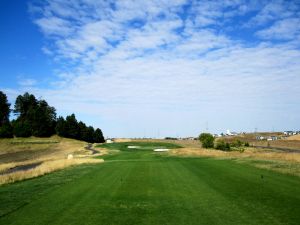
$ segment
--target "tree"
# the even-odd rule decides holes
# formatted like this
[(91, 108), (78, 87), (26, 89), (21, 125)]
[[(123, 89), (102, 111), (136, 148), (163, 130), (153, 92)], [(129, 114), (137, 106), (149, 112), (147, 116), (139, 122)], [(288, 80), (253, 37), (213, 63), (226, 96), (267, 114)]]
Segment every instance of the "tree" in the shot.
[(17, 116), (18, 114), (17, 123), (16, 124), (18, 125), (16, 129), (19, 133), (23, 133), (19, 129), (23, 128), (27, 130), (25, 132), (27, 136), (30, 129), (31, 135), (39, 137), (48, 137), (55, 134), (56, 115), (56, 111), (54, 107), (49, 106), (45, 100), (37, 100), (34, 95), (30, 94), (26, 92), (24, 95), (19, 95), (16, 100), (15, 107), (14, 111)]
[(10, 106), (9, 102), (8, 104), (6, 93), (5, 95), (1, 90), (0, 92), (0, 127), (5, 124), (9, 123)]
[(27, 92), (23, 95), (19, 95), (16, 100), (14, 107), (14, 113), (20, 117), (18, 118), (22, 120), (26, 118), (26, 120), (33, 120), (33, 116), (34, 108), (37, 106), (38, 102), (34, 95), (30, 94)]
[(90, 126), (85, 129), (87, 129), (86, 133), (87, 131), (87, 136), (84, 141), (91, 143), (94, 143), (94, 132), (95, 132), (93, 127), (91, 126)]
[(28, 121), (26, 121), (16, 120), (13, 124), (13, 131), (16, 137), (28, 137), (32, 136), (32, 131), (31, 126)]
[(64, 118), (60, 116), (57, 120), (56, 122), (56, 126), (55, 128), (57, 135), (64, 137), (68, 136), (67, 135), (66, 126), (66, 122)]
[(0, 127), (0, 138), (13, 138), (13, 129), (10, 123), (8, 123), (10, 122), (6, 123), (1, 126)]
[(74, 114), (70, 114), (72, 115), (66, 117), (66, 125), (65, 123), (66, 129), (66, 137), (76, 139), (80, 139), (80, 135), (78, 123)]
[(202, 145), (202, 147), (207, 148), (213, 148), (214, 146), (214, 139), (213, 135), (212, 135), (208, 133), (202, 133), (201, 135), (200, 133), (199, 140), (201, 141)]
[(33, 116), (34, 114), (34, 119), (32, 123), (33, 135), (39, 137), (48, 137), (54, 134), (55, 134), (56, 115), (55, 108), (48, 105), (48, 103), (44, 100), (39, 100), (37, 105), (34, 109)]
[(102, 129), (97, 128), (94, 133), (94, 142), (99, 143), (104, 143), (105, 141), (104, 136), (103, 138), (103, 134), (101, 130)]

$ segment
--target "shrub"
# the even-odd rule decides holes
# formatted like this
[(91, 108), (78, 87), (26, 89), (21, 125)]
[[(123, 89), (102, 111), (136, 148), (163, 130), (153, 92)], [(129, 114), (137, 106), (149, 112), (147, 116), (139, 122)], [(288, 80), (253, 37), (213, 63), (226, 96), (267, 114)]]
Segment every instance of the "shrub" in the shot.
[(214, 139), (213, 135), (212, 135), (208, 133), (202, 133), (199, 137), (200, 142), (201, 140), (202, 146), (202, 147), (207, 148), (213, 148), (214, 146)]
[(247, 142), (245, 142), (244, 146), (246, 147), (250, 147), (249, 143)]
[(238, 148), (242, 147), (243, 143), (243, 142), (237, 139), (238, 140), (236, 140), (233, 142), (231, 144), (232, 147), (237, 147)]
[(225, 143), (225, 142), (224, 140), (221, 140), (217, 141), (217, 142), (215, 146), (215, 150), (216, 149), (224, 151), (229, 151), (231, 150), (230, 145), (229, 143)]

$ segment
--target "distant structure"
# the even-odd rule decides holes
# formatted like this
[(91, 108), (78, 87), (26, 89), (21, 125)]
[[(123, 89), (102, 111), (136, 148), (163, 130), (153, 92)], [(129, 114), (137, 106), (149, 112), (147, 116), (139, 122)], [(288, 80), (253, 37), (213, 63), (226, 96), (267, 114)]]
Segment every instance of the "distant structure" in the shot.
[(283, 131), (284, 135), (289, 136), (300, 134), (300, 131), (284, 131), (284, 133)]
[(236, 136), (239, 134), (236, 132), (230, 132), (230, 130), (227, 130), (226, 133), (227, 136)]
[(107, 138), (106, 143), (113, 143), (113, 140), (112, 139), (108, 139)]

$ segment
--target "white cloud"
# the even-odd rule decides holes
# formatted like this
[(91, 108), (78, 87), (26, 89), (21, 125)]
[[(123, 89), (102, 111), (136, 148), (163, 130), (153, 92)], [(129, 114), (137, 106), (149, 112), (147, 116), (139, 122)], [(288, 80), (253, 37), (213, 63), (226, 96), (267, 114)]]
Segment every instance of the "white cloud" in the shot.
[(18, 79), (18, 83), (20, 86), (27, 87), (35, 86), (37, 83), (38, 82), (34, 79), (28, 78), (23, 78), (21, 75)]
[(260, 37), (264, 39), (284, 39), (288, 40), (295, 39), (298, 35), (300, 38), (300, 18), (288, 18), (290, 19), (286, 19), (280, 20), (274, 23), (271, 27), (258, 31), (256, 34)]
[[(62, 111), (69, 112), (75, 111), (89, 118), (103, 118), (104, 127), (110, 135), (139, 135), (146, 126), (152, 132), (159, 127), (170, 127), (174, 130), (182, 130), (182, 134), (196, 135), (206, 120), (213, 121), (212, 127), (217, 130), (227, 127), (239, 129), (239, 123), (245, 129), (252, 129), (257, 124), (261, 123), (260, 116), (268, 120), (268, 113), (272, 113), (273, 120), (277, 123), (276, 118), (284, 119), (283, 110), (291, 108), (291, 104), (296, 104), (300, 96), (300, 92), (297, 88), (300, 84), (300, 64), (297, 60), (300, 56), (299, 50), (290, 42), (278, 44), (267, 43), (251, 44), (244, 40), (238, 40), (219, 30), (213, 29), (208, 25), (216, 25), (222, 29), (227, 28), (224, 24), (236, 16), (244, 15), (257, 6), (241, 7), (240, 1), (212, 2), (194, 2), (190, 7), (190, 11), (185, 18), (181, 17), (183, 1), (115, 1), (111, 2), (85, 1), (79, 6), (77, 1), (68, 2), (57, 0), (42, 7), (36, 22), (55, 47), (51, 49), (47, 46), (44, 51), (53, 53), (54, 57), (62, 62), (69, 61), (77, 61), (76, 67), (61, 72), (57, 82), (47, 89), (36, 88), (30, 90), (45, 98)], [(257, 33), (261, 38), (295, 39), (298, 32), (293, 32), (297, 19), (281, 19)], [(273, 12), (278, 12), (277, 6), (269, 6), (255, 20), (262, 24), (271, 19), (266, 15), (271, 15), (273, 20), (276, 16)], [(295, 107), (291, 111), (297, 111)]]
[(42, 30), (45, 34), (50, 35), (61, 36), (65, 36), (70, 35), (73, 30), (73, 29), (70, 23), (67, 21), (63, 19), (56, 17), (48, 17), (44, 18), (41, 18), (36, 20), (35, 22)]

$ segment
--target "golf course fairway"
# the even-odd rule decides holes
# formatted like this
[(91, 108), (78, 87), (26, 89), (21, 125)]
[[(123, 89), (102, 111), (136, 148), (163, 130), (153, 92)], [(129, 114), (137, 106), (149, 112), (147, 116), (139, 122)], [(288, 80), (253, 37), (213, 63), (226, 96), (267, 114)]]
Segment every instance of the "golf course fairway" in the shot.
[[(85, 165), (70, 168), (40, 177), (12, 184), (0, 186), (0, 225), (7, 225), (47, 224), (56, 225), (92, 225), (101, 224), (105, 225), (114, 224), (130, 225), (137, 224), (155, 224), (159, 225), (174, 224), (220, 224), (259, 225), (300, 224), (300, 178), (254, 167), (253, 166), (227, 159), (170, 157), (167, 153), (154, 153), (154, 149), (159, 147), (168, 149), (176, 147), (169, 144), (141, 143), (126, 143), (106, 144), (101, 146), (110, 149), (113, 153), (103, 157), (105, 162), (101, 164)], [(129, 145), (142, 147), (137, 149), (128, 149)]]

